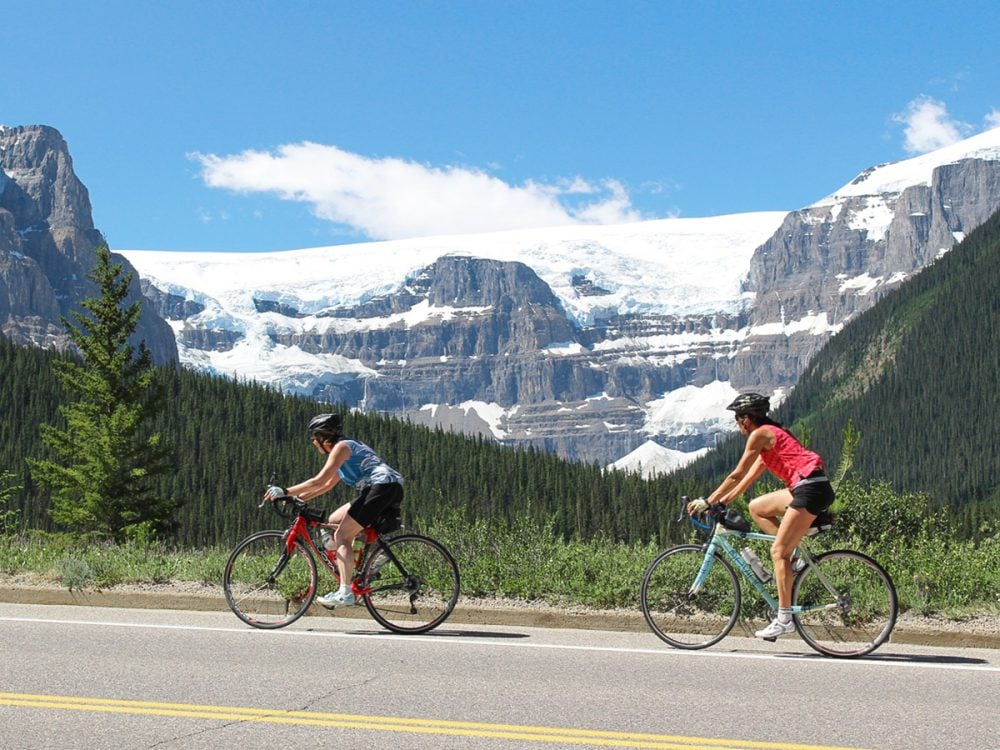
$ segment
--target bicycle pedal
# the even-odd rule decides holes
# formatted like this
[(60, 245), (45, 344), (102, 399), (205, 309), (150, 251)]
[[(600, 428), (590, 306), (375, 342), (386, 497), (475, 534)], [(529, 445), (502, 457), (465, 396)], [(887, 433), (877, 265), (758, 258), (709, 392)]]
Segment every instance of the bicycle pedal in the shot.
[(761, 640), (763, 640), (772, 643), (776, 642), (777, 641), (777, 637), (766, 637)]

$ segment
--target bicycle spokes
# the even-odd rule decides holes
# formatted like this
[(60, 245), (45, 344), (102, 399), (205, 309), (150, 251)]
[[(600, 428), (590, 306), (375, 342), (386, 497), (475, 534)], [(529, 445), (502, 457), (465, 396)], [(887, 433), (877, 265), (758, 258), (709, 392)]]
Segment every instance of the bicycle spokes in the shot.
[(312, 553), (300, 542), (296, 542), (289, 551), (281, 531), (266, 531), (251, 536), (238, 545), (227, 562), (223, 582), (225, 594), (230, 607), (240, 619), (255, 627), (266, 628), (282, 627), (299, 618), (309, 607), (315, 594), (317, 572)]
[(457, 566), (449, 553), (438, 542), (416, 535), (406, 535), (389, 540), (367, 565), (362, 577), (362, 584), (372, 586), (363, 592), (365, 605), (374, 618), (386, 627), (397, 632), (424, 632), (436, 626), (451, 614), (458, 597), (459, 581)]
[(801, 573), (793, 585), (793, 602), (801, 611), (794, 616), (800, 636), (816, 650), (834, 656), (858, 656), (868, 654), (888, 639), (894, 626), (898, 608), (896, 593), (890, 577), (875, 561), (860, 553), (849, 551), (831, 551), (817, 557), (814, 564)]

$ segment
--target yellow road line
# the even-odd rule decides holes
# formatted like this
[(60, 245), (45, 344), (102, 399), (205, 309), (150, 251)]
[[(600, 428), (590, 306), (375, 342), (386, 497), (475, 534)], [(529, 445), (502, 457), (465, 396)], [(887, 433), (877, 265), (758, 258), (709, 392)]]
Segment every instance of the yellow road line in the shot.
[(379, 731), (507, 739), (594, 746), (644, 748), (667, 750), (851, 750), (825, 746), (719, 739), (579, 729), (393, 717), (173, 703), (0, 692), (0, 705), (52, 709), (180, 717), (227, 721), (241, 721), (346, 728)]

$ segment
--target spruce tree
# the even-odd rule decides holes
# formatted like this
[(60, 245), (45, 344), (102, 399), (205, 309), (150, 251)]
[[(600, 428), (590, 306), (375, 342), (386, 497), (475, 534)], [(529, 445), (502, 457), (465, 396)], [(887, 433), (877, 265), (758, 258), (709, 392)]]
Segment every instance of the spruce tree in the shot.
[(65, 360), (56, 363), (57, 376), (74, 400), (58, 407), (66, 425), (64, 429), (48, 424), (41, 425), (43, 441), (59, 460), (30, 460), (34, 478), (52, 490), (52, 520), (75, 531), (93, 533), (119, 540), (130, 539), (147, 540), (172, 528), (177, 502), (153, 494), (153, 477), (171, 470), (170, 451), (161, 444), (160, 434), (150, 431), (151, 422), (163, 408), (163, 392), (144, 341), (134, 348), (128, 338), (135, 332), (141, 310), (139, 302), (124, 306), (133, 275), (122, 274), (123, 264), (113, 264), (107, 246), (97, 249), (97, 262), (88, 277), (97, 284), (101, 295), (81, 302), (84, 312), (71, 313), (78, 325), (62, 320), (83, 361)]

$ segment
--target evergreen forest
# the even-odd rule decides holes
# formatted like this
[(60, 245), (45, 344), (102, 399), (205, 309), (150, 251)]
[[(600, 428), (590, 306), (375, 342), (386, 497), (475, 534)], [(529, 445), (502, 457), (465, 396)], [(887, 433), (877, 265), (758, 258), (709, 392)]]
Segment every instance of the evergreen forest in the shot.
[[(404, 518), (409, 526), (420, 527), (422, 518), (499, 519), (512, 522), (523, 518), (552, 526), (565, 537), (586, 538), (602, 535), (625, 541), (666, 537), (675, 518), (682, 488), (672, 479), (645, 481), (636, 475), (619, 472), (605, 473), (597, 466), (572, 463), (533, 449), (504, 447), (482, 438), (470, 438), (417, 426), (390, 416), (345, 412), (347, 433), (370, 444), (405, 476)], [(275, 525), (277, 518), (256, 506), (272, 475), (278, 484), (292, 484), (316, 474), (323, 460), (310, 444), (305, 428), (314, 413), (338, 408), (278, 393), (265, 387), (168, 367), (157, 371), (167, 395), (167, 407), (150, 429), (160, 433), (164, 443), (173, 447), (175, 471), (156, 479), (157, 491), (180, 502), (175, 542), (189, 546), (229, 545), (254, 530)], [(0, 408), (9, 417), (0, 423), (0, 465), (14, 475), (13, 483), (21, 487), (8, 502), (26, 527), (52, 529), (45, 492), (32, 479), (25, 459), (48, 455), (39, 435), (38, 424), (59, 422), (58, 405), (66, 396), (51, 370), (57, 354), (0, 341)], [(331, 508), (352, 498), (349, 487), (337, 487), (323, 505)]]
[(847, 422), (862, 435), (853, 468), (855, 480), (887, 482), (900, 491), (928, 494), (933, 504), (947, 510), (972, 535), (986, 519), (996, 519), (1000, 510), (1000, 421), (1000, 392), (997, 387), (1000, 370), (1000, 215), (999, 211), (953, 249), (847, 325), (813, 359), (780, 412), (791, 421), (836, 464)]
[[(901, 491), (926, 494), (934, 504), (948, 511), (967, 537), (1000, 516), (1000, 482), (997, 374), (1000, 364), (1000, 212), (943, 257), (851, 322), (817, 355), (777, 415), (798, 437), (824, 455), (830, 468), (838, 465), (845, 430), (851, 425), (862, 437), (854, 459), (852, 481), (886, 483)], [(348, 434), (369, 443), (406, 477), (405, 522), (416, 529), (433, 520), (531, 522), (566, 539), (662, 542), (675, 538), (680, 496), (706, 495), (735, 463), (743, 444), (737, 436), (685, 470), (653, 480), (596, 466), (568, 462), (533, 449), (500, 446), (488, 440), (419, 427), (386, 415), (349, 412), (344, 414)], [(173, 471), (156, 478), (155, 492), (180, 504), (173, 542), (188, 546), (228, 545), (252, 531), (279, 523), (256, 506), (268, 481), (289, 485), (317, 473), (322, 459), (310, 445), (304, 426), (314, 413), (342, 408), (285, 395), (260, 385), (164, 367), (156, 372), (168, 400), (151, 428), (172, 448)], [(52, 371), (61, 355), (0, 340), (0, 473), (9, 473), (13, 490), (1, 512), (15, 513), (21, 527), (56, 531), (49, 513), (50, 499), (32, 477), (26, 458), (52, 459), (40, 437), (40, 424), (60, 425), (59, 405), (69, 398)], [(336, 488), (326, 507), (349, 500), (349, 488)]]

